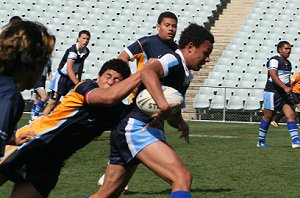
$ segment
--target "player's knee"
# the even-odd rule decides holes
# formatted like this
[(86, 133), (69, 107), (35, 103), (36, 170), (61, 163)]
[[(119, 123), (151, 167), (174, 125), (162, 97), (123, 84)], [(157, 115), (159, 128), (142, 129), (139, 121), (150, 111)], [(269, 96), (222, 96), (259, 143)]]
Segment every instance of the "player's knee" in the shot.
[(182, 170), (175, 173), (175, 177), (174, 177), (172, 182), (174, 183), (174, 182), (183, 187), (184, 188), (190, 188), (192, 181), (192, 175), (190, 171), (187, 169), (186, 168), (182, 169)]

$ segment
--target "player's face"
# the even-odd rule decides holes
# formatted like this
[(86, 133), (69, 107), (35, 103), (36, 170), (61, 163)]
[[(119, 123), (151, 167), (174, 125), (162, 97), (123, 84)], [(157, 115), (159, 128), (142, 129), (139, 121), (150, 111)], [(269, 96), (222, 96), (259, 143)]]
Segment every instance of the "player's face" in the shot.
[(81, 34), (79, 38), (78, 37), (79, 48), (83, 48), (87, 46), (89, 44), (90, 36), (86, 34)]
[(205, 63), (210, 61), (209, 57), (211, 53), (213, 48), (213, 44), (210, 41), (206, 40), (198, 47), (195, 47), (193, 43), (190, 43), (188, 46), (188, 57), (186, 61), (187, 61), (187, 66), (190, 70), (199, 71)]
[(98, 81), (99, 87), (103, 88), (107, 88), (123, 80), (123, 76), (119, 73), (114, 70), (109, 70), (111, 69), (107, 70), (100, 76), (98, 76)]
[(283, 47), (279, 48), (279, 50), (278, 50), (280, 55), (284, 58), (288, 58), (290, 56), (291, 50), (291, 45), (287, 44), (284, 44)]
[(163, 18), (162, 22), (159, 24), (157, 24), (157, 28), (159, 37), (163, 40), (168, 42), (173, 41), (174, 37), (176, 36), (177, 26), (177, 21), (175, 19), (169, 18)]

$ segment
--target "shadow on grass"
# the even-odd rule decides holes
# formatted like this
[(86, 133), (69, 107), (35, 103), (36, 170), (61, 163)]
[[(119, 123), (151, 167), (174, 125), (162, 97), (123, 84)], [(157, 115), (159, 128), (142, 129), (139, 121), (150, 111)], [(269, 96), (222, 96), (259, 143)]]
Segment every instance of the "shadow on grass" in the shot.
[[(208, 189), (195, 188), (190, 191), (193, 193), (197, 192), (204, 193), (219, 193), (230, 192), (234, 189), (224, 188)], [(154, 195), (169, 194), (171, 193), (170, 189), (165, 189), (167, 190), (163, 190), (158, 192), (144, 192), (132, 191), (128, 191), (122, 194), (125, 195), (134, 195), (138, 194), (147, 195)]]

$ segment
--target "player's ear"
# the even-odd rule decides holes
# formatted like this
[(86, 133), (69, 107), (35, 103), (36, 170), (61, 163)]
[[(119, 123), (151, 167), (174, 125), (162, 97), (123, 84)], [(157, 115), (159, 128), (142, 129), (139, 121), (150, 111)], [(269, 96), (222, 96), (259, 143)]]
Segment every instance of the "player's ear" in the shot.
[(160, 24), (157, 24), (156, 27), (157, 31), (160, 31)]

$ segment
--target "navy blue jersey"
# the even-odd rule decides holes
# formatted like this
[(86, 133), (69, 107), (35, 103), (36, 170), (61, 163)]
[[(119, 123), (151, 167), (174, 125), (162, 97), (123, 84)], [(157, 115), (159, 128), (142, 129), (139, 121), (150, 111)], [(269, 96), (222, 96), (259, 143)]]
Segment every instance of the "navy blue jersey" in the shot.
[(13, 133), (16, 128), (16, 125), (22, 115), (24, 108), (24, 101), (21, 94), (19, 90), (17, 90), (14, 80), (11, 77), (7, 76), (0, 76), (0, 113), (0, 156), (4, 156), (4, 150), (6, 142), (9, 140)]
[(69, 49), (67, 49), (59, 65), (58, 71), (59, 70), (61, 75), (62, 72), (62, 74), (67, 75), (67, 70), (66, 72), (67, 66), (67, 61), (68, 59), (72, 59), (74, 61), (73, 70), (76, 75), (77, 75), (79, 66), (83, 64), (85, 59), (88, 57), (89, 53), (89, 49), (86, 47), (82, 53), (79, 53), (77, 44), (73, 44)]
[[(290, 86), (290, 81), (292, 66), (291, 62), (286, 59), (286, 60), (279, 55), (275, 55), (277, 56), (273, 56), (270, 60), (267, 61), (266, 65), (268, 70), (274, 69), (278, 71), (278, 76), (279, 78), (285, 85)], [(272, 92), (285, 93), (283, 89), (274, 83), (271, 77), (268, 75), (267, 83), (266, 84), (265, 91)]]
[(136, 59), (137, 61), (137, 66), (138, 66), (137, 70), (140, 70), (144, 65), (150, 58), (159, 58), (166, 54), (167, 53), (171, 53), (171, 51), (175, 51), (177, 48), (177, 44), (174, 42), (169, 42), (169, 43), (164, 41), (157, 35), (152, 35), (154, 36), (149, 36), (143, 37), (139, 39), (126, 48), (125, 51), (129, 56), (131, 60)]
[[(191, 73), (186, 66), (185, 63), (183, 56), (180, 50), (176, 50), (176, 52), (173, 52), (166, 54), (158, 60), (159, 60), (164, 70), (164, 76), (160, 78), (161, 85), (163, 85), (171, 87), (175, 89), (181, 93), (184, 96), (192, 78), (192, 74)], [(128, 116), (147, 123), (151, 120), (151, 117), (141, 112), (139, 108), (136, 105), (134, 100), (134, 108), (130, 116)], [(139, 88), (138, 93), (142, 90), (145, 89), (144, 85), (142, 84)]]

